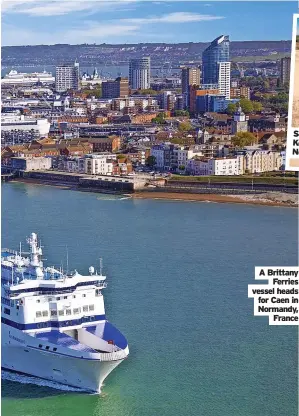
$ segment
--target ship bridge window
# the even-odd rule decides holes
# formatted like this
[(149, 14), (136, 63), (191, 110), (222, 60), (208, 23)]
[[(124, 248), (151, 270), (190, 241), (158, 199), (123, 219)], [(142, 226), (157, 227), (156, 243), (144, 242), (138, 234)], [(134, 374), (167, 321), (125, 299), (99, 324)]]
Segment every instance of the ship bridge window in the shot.
[(56, 300), (60, 300), (60, 297), (57, 297)]
[(6, 308), (4, 308), (4, 313), (10, 315), (10, 309)]
[(94, 311), (94, 305), (89, 305), (89, 311)]
[(67, 299), (69, 297), (65, 296), (64, 295), (64, 299)]
[(43, 311), (42, 313), (43, 317), (47, 317), (48, 315), (48, 311)]
[(83, 312), (88, 312), (88, 306), (83, 306)]
[(57, 310), (51, 310), (50, 312), (51, 316), (57, 316)]
[(81, 312), (81, 308), (74, 308), (73, 311), (74, 314), (77, 314)]
[(59, 316), (64, 316), (64, 310), (59, 310), (58, 312)]
[(40, 318), (42, 315), (41, 311), (37, 311), (36, 314), (36, 318)]
[(66, 311), (66, 315), (71, 315), (72, 313), (71, 309), (67, 309)]

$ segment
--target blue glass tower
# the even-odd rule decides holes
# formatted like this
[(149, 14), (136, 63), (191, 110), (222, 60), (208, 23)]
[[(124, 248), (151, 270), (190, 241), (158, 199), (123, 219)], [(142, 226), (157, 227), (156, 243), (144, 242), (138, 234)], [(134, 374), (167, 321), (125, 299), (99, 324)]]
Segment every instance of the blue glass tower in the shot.
[(205, 49), (202, 55), (202, 61), (203, 83), (206, 84), (219, 84), (219, 62), (229, 62), (229, 36), (222, 35), (212, 41), (208, 48)]

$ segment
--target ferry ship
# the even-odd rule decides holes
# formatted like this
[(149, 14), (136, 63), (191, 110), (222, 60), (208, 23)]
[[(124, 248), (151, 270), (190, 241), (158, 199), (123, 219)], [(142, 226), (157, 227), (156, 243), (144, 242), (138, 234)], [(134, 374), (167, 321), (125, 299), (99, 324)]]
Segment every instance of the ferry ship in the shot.
[(99, 273), (91, 266), (87, 275), (81, 275), (78, 271), (70, 272), (53, 267), (44, 267), (42, 260), (42, 248), (36, 234), (32, 233), (27, 240), (31, 251), (23, 254), (21, 244), (18, 252), (2, 248), (1, 257), (1, 282), (2, 292), (1, 301), (2, 323), (2, 368), (34, 376), (81, 389), (87, 391), (100, 393), (103, 380), (129, 355), (129, 347), (124, 335), (106, 319), (102, 290), (106, 287), (106, 276), (102, 275), (102, 266)]
[(15, 70), (12, 70), (1, 79), (1, 83), (2, 85), (6, 84), (13, 85), (24, 85), (40, 83), (45, 84), (51, 84), (55, 82), (55, 77), (50, 73), (45, 71), (41, 72), (27, 73), (19, 73)]

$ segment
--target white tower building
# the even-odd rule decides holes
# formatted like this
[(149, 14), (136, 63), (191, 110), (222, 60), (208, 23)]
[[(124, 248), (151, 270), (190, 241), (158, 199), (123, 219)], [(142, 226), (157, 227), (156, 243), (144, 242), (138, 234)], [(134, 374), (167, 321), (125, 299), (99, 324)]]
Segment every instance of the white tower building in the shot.
[(218, 82), (220, 94), (225, 96), (226, 99), (230, 99), (230, 86), (231, 62), (219, 62), (219, 75)]
[(64, 92), (68, 90), (79, 90), (79, 64), (76, 60), (73, 64), (63, 64), (56, 67), (55, 88), (57, 92)]
[(150, 89), (150, 57), (141, 57), (143, 58), (134, 59), (130, 60), (129, 67), (129, 84), (132, 89)]

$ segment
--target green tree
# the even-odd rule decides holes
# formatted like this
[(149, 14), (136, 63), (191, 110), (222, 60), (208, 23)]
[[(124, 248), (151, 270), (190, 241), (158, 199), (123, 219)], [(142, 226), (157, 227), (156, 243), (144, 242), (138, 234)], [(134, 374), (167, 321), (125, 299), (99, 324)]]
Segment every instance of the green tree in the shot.
[(156, 157), (151, 155), (152, 156), (148, 156), (148, 158), (146, 160), (146, 165), (152, 167), (154, 167), (156, 164)]
[(158, 91), (151, 89), (142, 89), (144, 90), (139, 90), (134, 93), (136, 95), (157, 95), (158, 93)]
[(232, 103), (229, 103), (227, 107), (227, 114), (230, 114), (231, 115), (235, 113), (237, 109), (237, 105)]
[(231, 141), (234, 146), (239, 148), (243, 148), (244, 146), (248, 146), (253, 145), (257, 143), (257, 138), (250, 132), (239, 132), (233, 137), (232, 137)]
[(179, 168), (179, 170), (184, 171), (185, 170), (185, 166), (184, 165), (180, 165)]
[(181, 122), (178, 127), (178, 130), (181, 132), (187, 132), (191, 130), (192, 130), (192, 125), (188, 122)]
[(174, 112), (174, 116), (180, 117), (178, 116), (184, 116), (189, 117), (189, 113), (188, 111), (180, 110), (175, 110)]
[(257, 101), (252, 101), (253, 109), (254, 112), (259, 112), (263, 110), (263, 107), (261, 103)]
[(254, 112), (253, 111), (253, 105), (251, 101), (251, 100), (243, 98), (241, 99), (240, 100), (240, 105), (245, 114)]
[(165, 114), (164, 112), (160, 112), (156, 117), (152, 119), (152, 122), (158, 124), (166, 124), (165, 118)]

